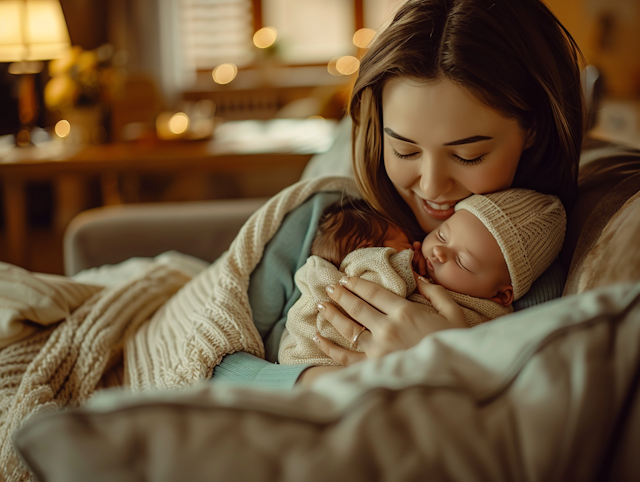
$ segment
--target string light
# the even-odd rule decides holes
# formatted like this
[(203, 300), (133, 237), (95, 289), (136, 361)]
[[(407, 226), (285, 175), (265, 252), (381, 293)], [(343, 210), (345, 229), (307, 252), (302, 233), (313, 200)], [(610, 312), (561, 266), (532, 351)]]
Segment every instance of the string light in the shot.
[(227, 84), (234, 80), (237, 74), (238, 70), (237, 66), (232, 63), (226, 63), (218, 66), (213, 70), (212, 75), (214, 81), (219, 84)]
[(61, 120), (56, 123), (54, 130), (57, 136), (61, 137), (59, 138), (64, 138), (68, 136), (71, 130), (71, 126), (69, 122), (66, 120)]
[(336, 69), (340, 74), (345, 75), (349, 75), (353, 74), (358, 71), (360, 65), (360, 61), (356, 57), (352, 56), (343, 56), (337, 60), (336, 65)]
[(274, 44), (277, 37), (277, 30), (275, 27), (271, 27), (267, 26), (269, 27), (264, 27), (255, 32), (253, 38), (253, 42), (255, 46), (262, 49), (267, 48)]
[(375, 30), (367, 28), (362, 28), (354, 33), (352, 41), (356, 47), (361, 48), (367, 48), (370, 44), (376, 34)]
[(332, 59), (331, 59), (327, 65), (327, 69), (330, 74), (336, 76), (338, 76), (343, 75), (337, 70), (336, 65), (339, 58), (340, 57), (336, 57)]
[(169, 128), (171, 132), (177, 135), (184, 133), (188, 129), (189, 125), (189, 118), (186, 114), (182, 112), (178, 112), (171, 117), (169, 121)]

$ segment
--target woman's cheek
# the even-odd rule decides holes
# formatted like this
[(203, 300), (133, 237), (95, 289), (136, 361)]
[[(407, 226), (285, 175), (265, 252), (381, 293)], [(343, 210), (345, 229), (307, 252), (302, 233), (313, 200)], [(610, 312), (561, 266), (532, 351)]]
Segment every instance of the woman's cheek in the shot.
[(412, 183), (413, 174), (411, 171), (410, 164), (397, 158), (392, 152), (387, 152), (391, 150), (387, 148), (385, 150), (384, 163), (387, 174), (393, 184), (399, 189), (407, 189), (411, 187)]

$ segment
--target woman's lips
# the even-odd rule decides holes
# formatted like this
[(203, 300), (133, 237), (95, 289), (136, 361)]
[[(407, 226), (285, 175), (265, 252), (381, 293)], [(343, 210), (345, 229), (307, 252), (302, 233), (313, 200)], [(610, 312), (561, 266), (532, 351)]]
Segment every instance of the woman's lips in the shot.
[(430, 202), (420, 198), (423, 208), (428, 215), (435, 219), (442, 220), (446, 220), (454, 214), (455, 210), (455, 205), (457, 201), (448, 203), (444, 203), (440, 204)]

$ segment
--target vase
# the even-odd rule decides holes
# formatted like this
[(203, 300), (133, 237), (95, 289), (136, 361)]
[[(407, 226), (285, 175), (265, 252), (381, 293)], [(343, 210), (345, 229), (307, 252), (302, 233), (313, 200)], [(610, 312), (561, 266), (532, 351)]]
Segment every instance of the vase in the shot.
[(64, 113), (64, 119), (68, 121), (70, 125), (70, 131), (66, 140), (71, 144), (77, 145), (100, 144), (104, 142), (106, 137), (106, 130), (104, 126), (104, 119), (105, 115), (103, 106), (98, 104), (90, 106), (80, 106), (72, 108)]

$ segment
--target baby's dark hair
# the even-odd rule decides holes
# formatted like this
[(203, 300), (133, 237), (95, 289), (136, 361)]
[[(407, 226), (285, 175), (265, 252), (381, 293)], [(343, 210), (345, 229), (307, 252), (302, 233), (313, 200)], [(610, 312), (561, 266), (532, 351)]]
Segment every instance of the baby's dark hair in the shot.
[(362, 199), (355, 199), (347, 198), (335, 202), (326, 207), (320, 219), (317, 233), (311, 246), (311, 254), (319, 256), (332, 263), (338, 268), (347, 254), (359, 248), (377, 246), (381, 246), (385, 239), (390, 223), (376, 212)]

